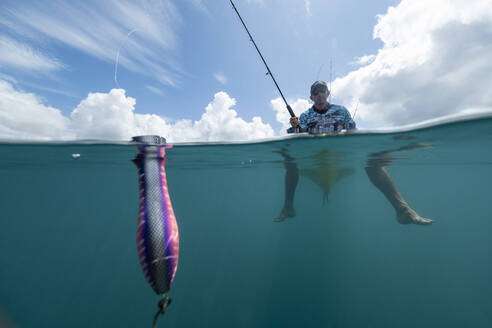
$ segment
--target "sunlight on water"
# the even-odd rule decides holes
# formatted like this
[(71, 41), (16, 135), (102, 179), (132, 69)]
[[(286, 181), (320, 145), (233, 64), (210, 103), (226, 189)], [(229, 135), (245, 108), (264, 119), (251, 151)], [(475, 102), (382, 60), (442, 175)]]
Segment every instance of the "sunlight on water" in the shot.
[[(168, 151), (166, 168), (170, 192), (180, 231), (181, 244), (179, 267), (171, 293), (173, 303), (159, 323), (163, 327), (486, 327), (492, 326), (491, 276), (490, 197), (492, 190), (492, 119), (482, 119), (399, 133), (297, 138), (249, 144), (225, 145), (178, 145)], [(134, 146), (112, 144), (0, 144), (0, 202), (1, 206), (0, 253), (0, 325), (22, 327), (150, 327), (158, 298), (147, 284), (139, 267), (135, 239), (138, 204), (137, 170), (132, 161), (137, 152)], [(403, 205), (420, 217), (434, 220), (432, 225), (400, 224), (395, 210)], [(294, 195), (290, 204), (296, 215), (277, 222), (286, 203), (286, 184), (294, 185)], [(408, 213), (400, 215), (400, 221), (408, 224)]]

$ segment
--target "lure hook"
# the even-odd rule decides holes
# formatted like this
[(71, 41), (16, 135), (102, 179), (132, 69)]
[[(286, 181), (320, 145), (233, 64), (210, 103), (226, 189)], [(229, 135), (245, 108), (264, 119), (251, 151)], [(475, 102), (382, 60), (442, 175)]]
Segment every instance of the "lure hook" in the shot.
[(158, 310), (155, 315), (154, 317), (153, 324), (153, 328), (156, 328), (157, 322), (158, 319), (160, 315), (164, 315), (167, 308), (171, 303), (171, 297), (167, 295), (163, 294), (163, 298), (158, 302)]

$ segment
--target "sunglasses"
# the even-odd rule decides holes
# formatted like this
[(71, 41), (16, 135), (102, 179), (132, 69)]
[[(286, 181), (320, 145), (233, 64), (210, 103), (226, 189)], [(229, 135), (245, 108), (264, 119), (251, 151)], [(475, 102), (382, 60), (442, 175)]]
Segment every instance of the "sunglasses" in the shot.
[(313, 96), (316, 96), (321, 93), (326, 93), (329, 91), (326, 89), (324, 90), (317, 90), (312, 93)]

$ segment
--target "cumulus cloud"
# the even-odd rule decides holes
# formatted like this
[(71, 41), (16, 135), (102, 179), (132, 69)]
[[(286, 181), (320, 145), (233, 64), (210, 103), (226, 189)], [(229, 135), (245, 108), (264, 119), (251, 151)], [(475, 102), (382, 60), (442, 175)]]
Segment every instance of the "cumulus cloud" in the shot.
[(199, 120), (173, 120), (153, 114), (141, 114), (135, 113), (136, 100), (126, 95), (124, 89), (113, 89), (108, 93), (91, 93), (71, 112), (70, 117), (63, 116), (59, 110), (42, 104), (42, 100), (32, 94), (16, 90), (9, 82), (0, 80), (0, 139), (7, 140), (57, 140), (90, 139), (115, 140), (130, 140), (133, 135), (156, 134), (166, 137), (170, 142), (237, 141), (252, 140), (273, 137), (274, 132), (270, 125), (263, 123), (261, 117), (254, 117), (249, 122), (241, 118), (233, 108), (236, 101), (224, 92), (216, 93), (213, 100), (206, 106), (204, 112)]
[(250, 123), (237, 116), (237, 112), (231, 108), (235, 105), (235, 100), (223, 92), (216, 93), (212, 102), (207, 105), (200, 119), (196, 121), (186, 120), (169, 120), (153, 114), (138, 114), (134, 113), (136, 101), (133, 97), (126, 97), (124, 89), (114, 89), (107, 93), (92, 93), (78, 105), (71, 115), (72, 127), (78, 139), (129, 140), (132, 136), (146, 134), (160, 134), (172, 142), (209, 141), (237, 141), (258, 139), (271, 137), (275, 134), (269, 124), (264, 124), (260, 117), (254, 117)]
[(359, 58), (358, 63), (363, 66), (345, 76), (334, 81), (333, 86), (339, 101), (348, 104), (354, 104), (359, 100), (358, 116), (362, 124), (392, 126), (403, 125), (427, 120), (437, 117), (464, 112), (473, 108), (492, 111), (492, 62), (490, 58), (492, 51), (492, 7), (489, 0), (462, 1), (458, 0), (439, 0), (419, 1), (403, 0), (398, 6), (389, 8), (387, 14), (379, 16), (378, 22), (374, 29), (374, 37), (379, 39), (385, 44), (374, 56), (368, 55)]
[(31, 140), (54, 140), (69, 139), (75, 136), (69, 132), (68, 126), (70, 122), (68, 118), (64, 117), (59, 110), (43, 104), (43, 100), (31, 93), (27, 93), (17, 90), (8, 82), (0, 80), (0, 139)]
[(363, 55), (365, 56), (356, 57), (354, 61), (351, 63), (354, 65), (367, 65), (373, 62), (376, 57), (375, 55)]
[(128, 139), (128, 136), (139, 134), (138, 129), (135, 123), (134, 107), (136, 102), (135, 98), (126, 97), (124, 89), (114, 89), (107, 93), (91, 93), (72, 111), (71, 115), (72, 127), (78, 139)]
[[(279, 131), (279, 135), (283, 135), (287, 134), (286, 131), (290, 126), (290, 115), (288, 111), (282, 98), (278, 97), (278, 98), (271, 100), (270, 105), (272, 109), (276, 112), (276, 120), (283, 125)], [(310, 106), (309, 101), (306, 99), (299, 98), (293, 101), (289, 100), (288, 102), (297, 117), (299, 117), (301, 113), (308, 109)]]
[(251, 122), (247, 122), (238, 116), (236, 111), (231, 108), (236, 104), (235, 99), (231, 98), (224, 92), (215, 93), (214, 99), (206, 108), (200, 120), (195, 122), (194, 125), (201, 134), (203, 138), (210, 141), (215, 140), (250, 140), (273, 137), (274, 132), (270, 125), (263, 123), (261, 117), (253, 117)]

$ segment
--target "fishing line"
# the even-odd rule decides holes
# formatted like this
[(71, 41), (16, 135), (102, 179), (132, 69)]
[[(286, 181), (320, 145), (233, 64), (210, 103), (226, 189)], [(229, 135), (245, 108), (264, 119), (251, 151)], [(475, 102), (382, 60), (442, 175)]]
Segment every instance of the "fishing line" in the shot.
[(116, 84), (119, 89), (120, 87), (120, 86), (118, 82), (117, 77), (118, 68), (120, 52), (123, 46), (129, 38), (134, 32), (138, 31), (138, 29), (133, 29), (128, 33), (123, 41), (120, 45), (118, 49), (115, 61), (114, 78)]
[(331, 102), (332, 93), (332, 55), (330, 55), (330, 76), (329, 89), (330, 93), (329, 95), (328, 102), (332, 103)]
[(359, 100), (358, 100), (354, 113), (352, 117), (352, 119), (355, 123), (355, 117), (357, 113), (357, 111), (359, 104)]
[(164, 315), (167, 308), (171, 303), (171, 298), (165, 294), (163, 294), (163, 298), (158, 302), (158, 310), (154, 316), (153, 323), (153, 328), (156, 328), (157, 326), (157, 321), (159, 317), (159, 316)]

